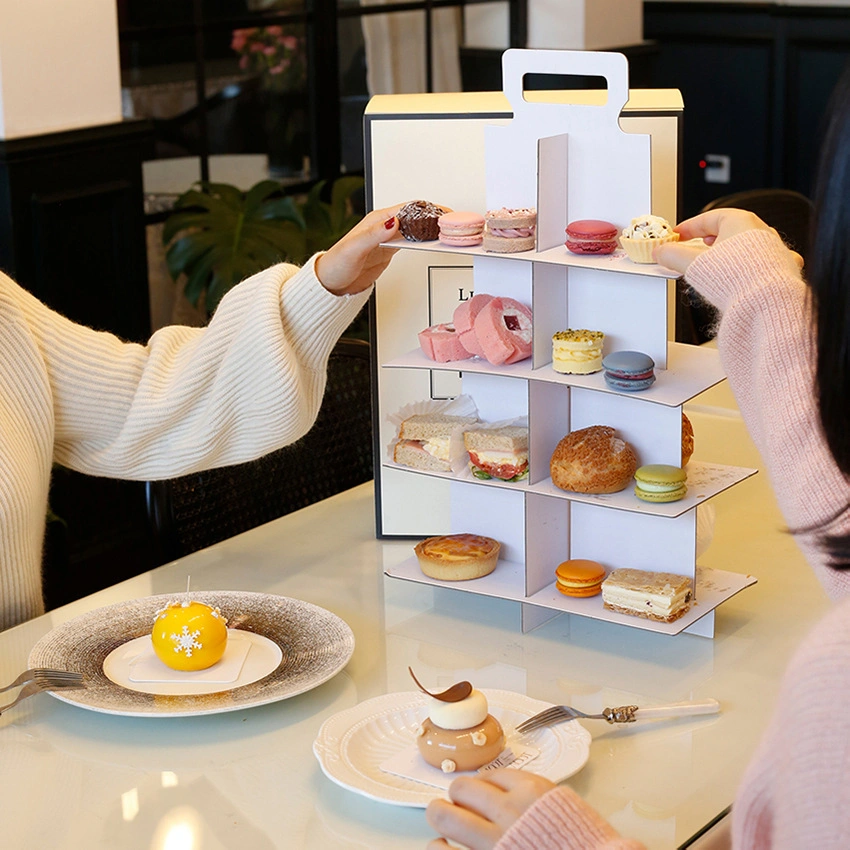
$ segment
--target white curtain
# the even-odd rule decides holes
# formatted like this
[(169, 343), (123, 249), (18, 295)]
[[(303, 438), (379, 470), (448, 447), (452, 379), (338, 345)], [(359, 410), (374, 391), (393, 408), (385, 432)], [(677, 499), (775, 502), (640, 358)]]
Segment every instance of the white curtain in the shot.
[[(367, 83), (370, 95), (385, 94), (418, 93), (426, 92), (425, 15), (423, 11), (397, 12), (384, 15), (369, 15), (361, 17), (367, 60)], [(449, 8), (433, 10), (433, 44), (432, 87), (434, 92), (452, 92), (461, 90), (460, 67), (458, 50), (460, 38), (460, 10)], [(360, 0), (361, 5), (381, 5), (388, 0)]]

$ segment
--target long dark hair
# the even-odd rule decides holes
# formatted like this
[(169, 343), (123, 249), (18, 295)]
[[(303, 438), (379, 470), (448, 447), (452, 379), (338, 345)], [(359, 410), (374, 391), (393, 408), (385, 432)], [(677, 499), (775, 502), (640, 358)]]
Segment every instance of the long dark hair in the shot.
[[(848, 65), (832, 94), (822, 147), (814, 197), (815, 208), (812, 226), (812, 249), (807, 260), (807, 278), (811, 293), (817, 338), (816, 390), (821, 422), (828, 446), (839, 469), (850, 478), (850, 65)], [(827, 535), (823, 541), (835, 567), (850, 568), (850, 535)]]

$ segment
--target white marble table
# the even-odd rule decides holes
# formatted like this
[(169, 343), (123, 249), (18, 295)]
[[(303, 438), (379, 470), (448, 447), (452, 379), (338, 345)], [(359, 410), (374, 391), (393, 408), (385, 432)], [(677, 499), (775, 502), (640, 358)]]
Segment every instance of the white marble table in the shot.
[[(625, 703), (649, 704), (713, 696), (724, 706), (721, 716), (611, 727), (601, 721), (586, 721), (593, 738), (588, 764), (568, 782), (625, 832), (660, 850), (681, 846), (733, 800), (735, 787), (769, 713), (783, 666), (796, 643), (828, 604), (792, 541), (785, 533), (764, 473), (718, 497), (715, 540), (701, 560), (705, 565), (758, 575), (758, 583), (718, 608), (715, 639), (684, 635), (671, 637), (566, 615), (523, 635), (516, 604), (385, 578), (383, 568), (409, 557), (411, 542), (375, 540), (371, 484), (358, 488), (99, 593), (0, 634), (0, 682), (10, 681), (23, 668), (32, 645), (58, 623), (91, 609), (123, 600), (184, 590), (188, 573), (195, 588), (259, 591), (303, 599), (333, 611), (350, 625), (357, 641), (353, 657), (343, 672), (309, 693), (263, 707), (203, 717), (145, 719), (98, 714), (40, 694), (0, 717), (0, 797), (4, 849), (202, 850), (289, 848), (422, 848), (432, 835), (421, 809), (388, 806), (339, 787), (324, 777), (310, 749), (321, 722), (341, 710), (384, 693), (411, 690), (407, 666), (429, 681), (470, 678), (479, 686), (514, 690), (539, 699), (590, 709)], [(696, 456), (742, 466), (761, 465), (738, 416), (720, 390), (689, 406), (697, 437)]]

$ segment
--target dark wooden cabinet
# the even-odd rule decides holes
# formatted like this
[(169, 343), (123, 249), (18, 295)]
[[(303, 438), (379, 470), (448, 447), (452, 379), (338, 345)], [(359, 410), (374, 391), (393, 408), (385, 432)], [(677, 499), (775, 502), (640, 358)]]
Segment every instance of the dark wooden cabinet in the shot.
[[(696, 214), (707, 202), (727, 194), (754, 188), (778, 187), (792, 189), (811, 196), (823, 115), (831, 92), (850, 55), (850, 9), (838, 7), (800, 7), (755, 3), (644, 3), (644, 35), (659, 46), (653, 69), (653, 86), (680, 88), (684, 101), (683, 178), (683, 214)], [(727, 155), (731, 162), (729, 183), (707, 183), (702, 163), (711, 154)]]
[(116, 333), (126, 339), (144, 341), (150, 334), (150, 323), (142, 178), (142, 162), (151, 140), (148, 122), (129, 122), (19, 139), (0, 141), (0, 267), (38, 298), (75, 321)]

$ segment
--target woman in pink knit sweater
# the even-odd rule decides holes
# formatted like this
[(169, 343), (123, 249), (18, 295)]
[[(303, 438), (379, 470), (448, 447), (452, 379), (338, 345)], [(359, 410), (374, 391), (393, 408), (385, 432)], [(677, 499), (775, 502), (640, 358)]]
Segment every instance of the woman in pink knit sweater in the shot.
[[(814, 222), (815, 248), (803, 282), (800, 258), (787, 249), (776, 233), (750, 212), (717, 209), (678, 225), (682, 240), (700, 239), (704, 242), (670, 244), (657, 249), (658, 262), (687, 274), (687, 281), (723, 313), (717, 340), (724, 367), (749, 431), (766, 464), (787, 524), (828, 593), (839, 602), (804, 640), (785, 673), (775, 713), (742, 780), (733, 809), (732, 836), (734, 849), (845, 850), (850, 844), (850, 623), (850, 466), (850, 72), (838, 84), (821, 161)], [(428, 821), (441, 834), (474, 850), (588, 850), (637, 850), (641, 843), (622, 837), (572, 790), (527, 772), (504, 770), (491, 772), (487, 780), (459, 777), (450, 788), (451, 802), (433, 801), (427, 810)], [(430, 842), (429, 850), (450, 847), (445, 837)]]

